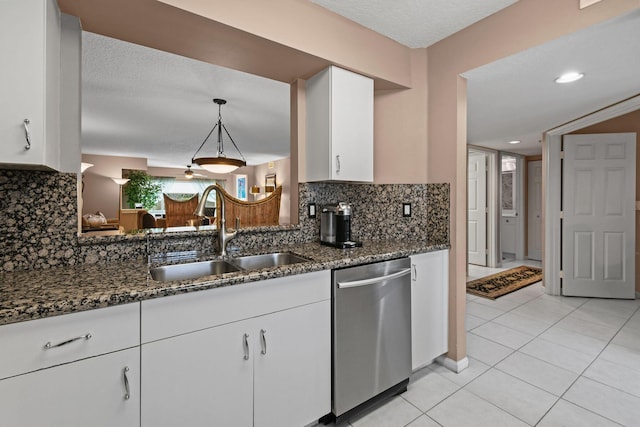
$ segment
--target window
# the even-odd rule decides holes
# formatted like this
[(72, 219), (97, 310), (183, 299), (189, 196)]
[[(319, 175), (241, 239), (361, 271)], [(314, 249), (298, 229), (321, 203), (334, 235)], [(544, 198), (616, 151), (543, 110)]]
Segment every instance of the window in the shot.
[[(178, 200), (185, 200), (190, 198), (196, 193), (201, 195), (208, 186), (212, 184), (217, 183), (225, 188), (225, 180), (201, 179), (196, 178), (189, 180), (178, 179), (171, 177), (153, 177), (152, 181), (161, 185), (161, 192), (168, 195), (171, 199)], [(150, 213), (157, 215), (161, 215), (165, 214), (164, 199), (161, 194), (159, 200)], [(216, 202), (216, 192), (212, 191), (207, 198), (206, 206), (207, 210), (215, 211)]]

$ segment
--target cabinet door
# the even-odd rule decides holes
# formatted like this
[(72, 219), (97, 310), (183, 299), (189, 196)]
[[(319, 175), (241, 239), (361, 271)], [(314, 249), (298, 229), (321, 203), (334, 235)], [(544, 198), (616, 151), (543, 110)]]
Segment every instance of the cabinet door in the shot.
[(412, 272), (412, 369), (415, 370), (430, 363), (437, 357), (447, 352), (448, 344), (448, 251), (437, 251), (411, 256)]
[(373, 80), (366, 77), (336, 67), (330, 66), (309, 79), (306, 84), (306, 106), (307, 110), (306, 133), (307, 142), (306, 149), (306, 180), (311, 181), (325, 181), (329, 180), (373, 182)]
[[(139, 425), (140, 391), (139, 381), (140, 369), (139, 347), (125, 350), (27, 374), (10, 378), (0, 381), (0, 424), (8, 426), (35, 427), (55, 427), (59, 426), (72, 427), (133, 427)], [(128, 391), (125, 382), (125, 368), (129, 368), (126, 374), (129, 398), (124, 398)]]
[[(3, 101), (0, 105), (0, 137), (3, 146), (0, 163), (40, 165), (56, 167), (59, 160), (57, 151), (58, 139), (58, 124), (55, 118), (59, 113), (59, 87), (53, 83), (59, 80), (59, 61), (60, 17), (55, 0), (0, 0), (0, 53), (3, 59), (3, 65), (0, 69), (0, 97)], [(28, 126), (31, 146), (26, 150), (25, 119), (29, 120)], [(50, 145), (45, 139), (45, 130), (49, 132), (46, 137), (54, 139)], [(53, 84), (47, 85), (48, 80)]]
[(331, 163), (332, 180), (373, 182), (373, 81), (369, 78), (332, 66), (331, 111)]
[(251, 342), (255, 337), (249, 335), (245, 348), (244, 334), (251, 334), (249, 321), (242, 321), (145, 344), (142, 347), (142, 385), (143, 389), (141, 422), (144, 427), (205, 426), (251, 426), (253, 422), (253, 363), (254, 353)]
[(255, 372), (254, 413), (255, 427), (304, 426), (331, 412), (331, 361), (330, 302), (328, 300), (268, 315), (255, 319), (256, 331)]

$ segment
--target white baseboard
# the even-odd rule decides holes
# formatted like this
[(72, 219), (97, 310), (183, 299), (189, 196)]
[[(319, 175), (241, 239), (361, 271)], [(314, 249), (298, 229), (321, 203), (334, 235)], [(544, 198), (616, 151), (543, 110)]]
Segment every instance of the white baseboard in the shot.
[(448, 369), (456, 373), (459, 373), (465, 369), (469, 366), (469, 361), (467, 357), (464, 357), (463, 359), (456, 361), (447, 357), (443, 355), (437, 358), (436, 361)]

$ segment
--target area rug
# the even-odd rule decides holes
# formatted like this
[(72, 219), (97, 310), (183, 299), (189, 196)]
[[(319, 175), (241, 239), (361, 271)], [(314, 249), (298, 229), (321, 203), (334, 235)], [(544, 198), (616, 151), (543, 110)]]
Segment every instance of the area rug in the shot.
[(491, 299), (495, 299), (502, 296), (542, 280), (542, 269), (528, 266), (520, 266), (482, 278), (467, 282), (467, 293)]

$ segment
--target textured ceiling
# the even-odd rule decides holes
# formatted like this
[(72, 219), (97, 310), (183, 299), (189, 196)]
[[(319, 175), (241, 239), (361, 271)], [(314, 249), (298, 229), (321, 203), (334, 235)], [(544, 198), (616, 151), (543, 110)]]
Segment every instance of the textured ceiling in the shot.
[[(566, 36), (470, 71), (463, 75), (467, 78), (468, 116), (468, 142), (472, 144), (524, 154), (540, 154), (542, 145), (538, 143), (543, 132), (640, 93), (640, 42), (640, 10), (631, 13)], [(573, 70), (583, 72), (586, 76), (577, 82), (561, 85), (554, 82), (555, 78), (565, 72)], [(523, 140), (522, 144), (510, 145), (506, 142), (516, 139)]]
[(315, 3), (411, 48), (417, 48), (426, 47), (478, 21), (483, 19), (518, 1), (516, 0), (309, 0)]
[[(290, 140), (289, 115), (289, 88), (286, 84), (90, 33), (83, 33), (83, 153), (140, 157), (146, 157), (150, 166), (185, 167), (217, 118), (217, 106), (211, 102), (214, 97), (226, 98), (229, 103), (222, 108), (223, 122), (251, 165), (288, 156)], [(464, 73), (468, 81), (468, 140), (471, 144), (523, 154), (541, 153), (540, 139), (542, 132), (589, 113), (640, 93), (640, 43), (640, 10)], [(466, 20), (475, 3), (496, 7), (514, 2), (446, 2), (449, 8), (436, 1), (399, 1), (397, 7), (383, 9), (384, 4), (396, 3), (372, 0), (362, 9), (382, 23), (414, 34), (414, 41), (423, 36), (424, 23), (411, 24), (387, 10), (403, 10), (412, 4), (417, 12), (438, 5), (430, 16), (446, 10), (450, 16), (439, 20), (461, 24), (463, 15)], [(577, 68), (587, 76), (580, 81), (563, 87), (552, 82), (561, 72)], [(321, 1), (316, 3), (334, 3), (354, 10), (359, 8), (360, 1)], [(225, 138), (225, 151), (230, 157), (237, 154)], [(215, 152), (215, 137), (205, 147), (211, 155)], [(521, 139), (524, 143), (517, 145), (506, 144), (512, 139)], [(455, 8), (468, 3), (462, 12)]]
[[(88, 154), (116, 155), (147, 158), (150, 166), (185, 167), (218, 119), (218, 106), (212, 102), (212, 98), (224, 98), (229, 102), (221, 108), (223, 123), (251, 166), (288, 156), (290, 149), (289, 102), (289, 85), (138, 45), (83, 31), (82, 108), (82, 152)], [(200, 154), (214, 156), (217, 147), (215, 133), (210, 138)], [(226, 136), (223, 148), (228, 157), (239, 156)]]

